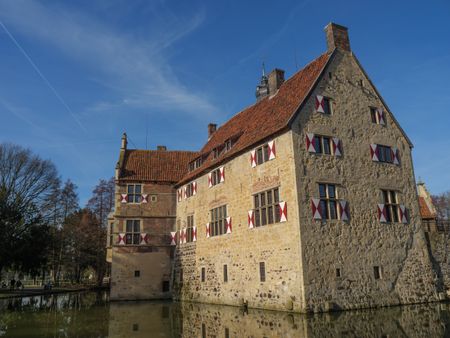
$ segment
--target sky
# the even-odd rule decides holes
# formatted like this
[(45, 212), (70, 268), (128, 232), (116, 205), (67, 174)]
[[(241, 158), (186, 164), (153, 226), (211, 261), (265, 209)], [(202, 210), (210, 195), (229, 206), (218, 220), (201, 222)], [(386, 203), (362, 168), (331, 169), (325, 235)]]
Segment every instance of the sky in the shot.
[(414, 145), (413, 154), (416, 177), (423, 180), (434, 195), (450, 190), (450, 2), (446, 0), (420, 1), (338, 1), (334, 0), (312, 1), (240, 1), (90, 0), (66, 1), (0, 0), (0, 141), (19, 144), (54, 162), (63, 180), (70, 179), (77, 184), (82, 205), (86, 202), (99, 179), (112, 177), (118, 157), (122, 132), (129, 134), (129, 148), (155, 149), (157, 145), (166, 145), (169, 150), (198, 150), (207, 140), (207, 123), (221, 124), (238, 112), (255, 102), (255, 88), (260, 79), (262, 61), (268, 71), (276, 67), (286, 70), (286, 79), (327, 49), (323, 27), (332, 21), (348, 27), (352, 49)]

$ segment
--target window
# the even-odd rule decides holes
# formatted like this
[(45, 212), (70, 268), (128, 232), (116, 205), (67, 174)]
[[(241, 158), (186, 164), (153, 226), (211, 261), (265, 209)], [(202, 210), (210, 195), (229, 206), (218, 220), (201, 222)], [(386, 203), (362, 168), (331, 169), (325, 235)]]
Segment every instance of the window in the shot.
[(386, 210), (386, 222), (399, 222), (399, 206), (397, 197), (397, 193), (396, 191), (388, 190), (382, 190), (382, 195)]
[(206, 271), (205, 267), (202, 267), (201, 270), (201, 282), (205, 282), (206, 276)]
[(371, 119), (372, 123), (377, 124), (379, 123), (379, 120), (377, 108), (374, 107), (370, 107), (370, 109)]
[(151, 195), (151, 202), (157, 202), (157, 195)]
[(230, 336), (229, 332), (229, 328), (225, 328), (225, 338), (229, 338)]
[(183, 282), (183, 269), (180, 269), (179, 280), (180, 283)]
[(140, 277), (140, 270), (135, 270), (134, 273), (135, 278), (136, 277)]
[(269, 160), (269, 148), (268, 144), (266, 144), (256, 149), (255, 153), (256, 159), (256, 164), (258, 165), (263, 163)]
[(127, 199), (128, 203), (140, 203), (141, 201), (141, 195), (142, 191), (141, 186), (140, 184), (133, 184), (127, 186), (127, 192), (128, 196)]
[(279, 189), (275, 188), (270, 190), (259, 193), (253, 196), (254, 200), (254, 210), (255, 226), (257, 227), (280, 222), (279, 194)]
[(392, 154), (392, 150), (390, 146), (377, 145), (377, 151), (378, 161), (381, 162), (389, 163), (393, 163), (394, 161)]
[(202, 165), (202, 157), (200, 157), (195, 160), (189, 163), (189, 171), (192, 171), (198, 168)]
[(231, 149), (233, 145), (233, 143), (231, 139), (228, 139), (225, 143), (224, 151), (227, 152), (230, 150), (231, 150)]
[(337, 204), (337, 195), (336, 186), (333, 184), (319, 184), (320, 205), (322, 212), (322, 219), (338, 219)]
[(374, 278), (377, 280), (381, 279), (381, 270), (379, 266), (374, 266), (373, 268), (374, 274)]
[(202, 338), (206, 338), (206, 326), (203, 322), (202, 325)]
[(134, 325), (133, 323), (132, 330), (135, 331), (139, 331), (139, 324), (135, 323)]
[(265, 262), (260, 262), (259, 264), (260, 280), (261, 282), (265, 282), (266, 281), (266, 277)]
[(194, 219), (194, 215), (188, 215), (187, 218), (186, 238), (186, 242), (192, 242), (193, 240), (193, 233)]
[(125, 240), (126, 244), (131, 245), (136, 245), (140, 244), (140, 220), (126, 220), (126, 235)]
[(210, 228), (210, 236), (216, 236), (221, 235), (226, 233), (226, 227), (227, 209), (226, 205), (225, 205), (214, 209), (210, 210), (211, 217)]
[(340, 278), (341, 276), (341, 269), (340, 268), (336, 268), (336, 278)]
[(314, 144), (315, 152), (317, 153), (330, 154), (330, 156), (333, 152), (332, 151), (331, 138), (326, 136), (316, 135), (315, 135), (313, 140)]
[(169, 292), (170, 290), (170, 285), (169, 281), (163, 281), (162, 286), (162, 291), (165, 292)]
[(187, 185), (186, 186), (185, 195), (186, 193), (186, 198), (188, 198), (194, 195), (194, 182), (192, 182)]
[(322, 106), (323, 104), (324, 113), (322, 114), (331, 115), (332, 111), (331, 107), (331, 103), (330, 98), (326, 97), (323, 97), (323, 101)]
[(224, 266), (223, 264), (223, 278), (225, 283), (228, 282), (228, 271), (226, 263)]
[(217, 169), (211, 172), (211, 184), (212, 186), (216, 185), (220, 183), (221, 174), (220, 173), (220, 168)]

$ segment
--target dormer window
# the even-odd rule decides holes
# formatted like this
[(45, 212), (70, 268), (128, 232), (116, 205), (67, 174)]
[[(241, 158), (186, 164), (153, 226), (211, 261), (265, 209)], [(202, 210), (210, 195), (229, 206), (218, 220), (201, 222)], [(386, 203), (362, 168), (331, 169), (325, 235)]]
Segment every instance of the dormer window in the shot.
[(232, 149), (233, 144), (231, 139), (228, 139), (225, 143), (225, 152), (227, 152)]
[(193, 161), (189, 163), (189, 171), (192, 171), (198, 168), (202, 165), (202, 157), (200, 157), (198, 158)]
[(213, 159), (217, 159), (219, 156), (220, 155), (220, 151), (218, 147), (216, 148), (214, 148), (213, 151)]

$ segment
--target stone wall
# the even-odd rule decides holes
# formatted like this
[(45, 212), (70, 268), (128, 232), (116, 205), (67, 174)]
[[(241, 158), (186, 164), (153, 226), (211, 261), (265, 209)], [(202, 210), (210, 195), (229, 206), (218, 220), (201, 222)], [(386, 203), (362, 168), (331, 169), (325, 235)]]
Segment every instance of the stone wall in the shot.
[(432, 262), (434, 269), (436, 275), (439, 281), (438, 285), (439, 291), (445, 294), (450, 295), (450, 255), (449, 257), (450, 249), (450, 233), (446, 231), (447, 232), (426, 232), (425, 234), (427, 241), (431, 254)]
[[(346, 309), (431, 301), (436, 299), (435, 282), (422, 230), (414, 179), (410, 147), (405, 137), (351, 54), (339, 51), (326, 70), (325, 74), (293, 124), (293, 130), (299, 206), (304, 288), (307, 311), (322, 311), (333, 308)], [(312, 220), (311, 198), (319, 198), (318, 183), (329, 183), (337, 185), (338, 197), (349, 202), (350, 218), (349, 222)], [(381, 189), (396, 190), (401, 204), (408, 208), (410, 223), (379, 223), (376, 204), (382, 203)], [(306, 132), (340, 138), (343, 148), (342, 156), (310, 154), (306, 148)], [(400, 165), (372, 162), (369, 147), (373, 143), (397, 147), (400, 151)], [(332, 112), (330, 116), (315, 112), (314, 101), (316, 95), (331, 97)], [(372, 123), (369, 107), (383, 107), (386, 114), (386, 126)], [(374, 266), (381, 267), (381, 279), (374, 280)], [(341, 276), (337, 278), (336, 269), (340, 269)]]

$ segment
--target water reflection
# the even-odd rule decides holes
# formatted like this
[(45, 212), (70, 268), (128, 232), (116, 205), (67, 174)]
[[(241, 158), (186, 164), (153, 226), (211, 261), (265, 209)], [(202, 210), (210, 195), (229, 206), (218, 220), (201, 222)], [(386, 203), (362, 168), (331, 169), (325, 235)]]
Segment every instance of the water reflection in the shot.
[(188, 303), (148, 302), (131, 302), (109, 303), (106, 293), (74, 293), (56, 296), (43, 296), (4, 300), (0, 300), (0, 336), (11, 337), (180, 337), (331, 337), (445, 337), (450, 336), (450, 304), (434, 304), (388, 308), (306, 316), (305, 315), (256, 310), (251, 309), (247, 312), (234, 307)]

